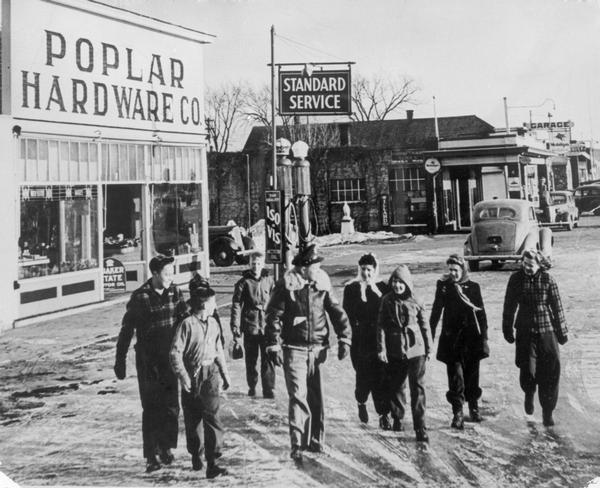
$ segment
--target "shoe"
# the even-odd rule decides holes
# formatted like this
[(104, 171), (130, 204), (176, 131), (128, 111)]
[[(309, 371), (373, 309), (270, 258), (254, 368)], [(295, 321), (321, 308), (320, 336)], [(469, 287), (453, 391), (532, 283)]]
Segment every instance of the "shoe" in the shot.
[(255, 397), (256, 395), (256, 393), (255, 388), (249, 388), (248, 392), (248, 396), (251, 397)]
[(524, 409), (526, 414), (531, 416), (534, 412), (534, 392), (527, 392), (525, 394)]
[(476, 422), (478, 423), (482, 421), (483, 419), (478, 409), (476, 408), (472, 409), (471, 408), (469, 412), (470, 414), (470, 418), (472, 422)]
[(154, 455), (151, 457), (147, 458), (146, 471), (146, 473), (150, 473), (161, 469), (161, 466), (159, 462)]
[(464, 423), (463, 414), (462, 410), (455, 412), (451, 423), (451, 428), (462, 430), (464, 429)]
[(361, 422), (364, 423), (368, 423), (369, 418), (367, 410), (366, 404), (362, 403), (358, 403), (358, 416)]
[(219, 466), (215, 464), (212, 464), (207, 467), (206, 474), (206, 478), (211, 479), (215, 478), (219, 476), (227, 476), (229, 473), (227, 469)]
[(302, 459), (302, 455), (301, 450), (299, 446), (293, 446), (291, 450), (290, 456), (292, 460), (297, 461), (301, 461)]
[(170, 448), (166, 448), (168, 449), (160, 449), (159, 452), (159, 458), (161, 463), (165, 465), (170, 465), (172, 464), (174, 460), (174, 456)]
[(266, 390), (268, 391), (263, 391), (263, 398), (268, 399), (274, 399), (275, 397), (275, 395), (273, 391), (271, 390)]
[(319, 442), (315, 440), (311, 441), (307, 449), (311, 452), (316, 453), (320, 453), (324, 452), (324, 448), (322, 444)]
[(392, 431), (396, 432), (400, 432), (404, 430), (402, 423), (400, 419), (396, 417), (393, 418)]
[(390, 421), (388, 415), (381, 415), (379, 419), (379, 427), (383, 430), (391, 430), (391, 426)]
[(192, 455), (192, 468), (194, 471), (198, 471), (202, 470), (204, 466), (199, 454), (196, 454)]
[(429, 442), (429, 438), (424, 427), (415, 431), (416, 435), (416, 441), (419, 442)]
[(555, 424), (554, 420), (553, 419), (552, 412), (543, 412), (543, 425), (547, 427), (554, 426)]

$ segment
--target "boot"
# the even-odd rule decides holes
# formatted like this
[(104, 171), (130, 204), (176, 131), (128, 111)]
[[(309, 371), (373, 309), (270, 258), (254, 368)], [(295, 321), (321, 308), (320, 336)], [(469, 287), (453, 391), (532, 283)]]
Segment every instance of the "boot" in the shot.
[(225, 476), (229, 474), (227, 469), (225, 468), (220, 467), (214, 463), (211, 463), (207, 468), (206, 472), (206, 476), (208, 479), (212, 479), (217, 477), (220, 476)]
[(199, 471), (203, 469), (203, 463), (201, 458), (199, 454), (197, 453), (192, 455), (192, 469), (195, 471)]
[(250, 387), (248, 391), (248, 396), (251, 397), (255, 397), (256, 393), (256, 391), (254, 387)]
[(361, 422), (364, 423), (368, 423), (369, 418), (366, 405), (365, 403), (359, 403), (358, 406), (358, 416)]
[(416, 441), (419, 442), (429, 442), (429, 438), (424, 427), (419, 429), (416, 429), (415, 434), (416, 432)]
[(263, 398), (268, 399), (273, 399), (275, 398), (275, 394), (273, 390), (263, 390)]
[(451, 428), (457, 429), (460, 430), (464, 429), (464, 424), (463, 413), (462, 409), (455, 411), (453, 417), (451, 424)]
[(401, 420), (397, 417), (393, 417), (393, 420), (392, 431), (396, 432), (400, 432), (404, 430), (402, 424)]
[(469, 410), (470, 418), (472, 422), (480, 422), (483, 420), (481, 414), (480, 414), (477, 401), (471, 401), (473, 402), (469, 402)]
[(544, 410), (543, 413), (543, 425), (547, 427), (554, 426), (555, 424), (554, 419), (553, 421), (552, 411), (548, 411)]
[(170, 465), (172, 464), (174, 460), (174, 456), (170, 448), (164, 449), (161, 448), (159, 451), (159, 458), (161, 463), (165, 465)]
[(146, 458), (147, 463), (146, 466), (146, 473), (150, 473), (158, 470), (162, 468), (158, 460), (155, 455), (149, 456), (151, 457)]
[(297, 461), (302, 461), (302, 455), (301, 450), (299, 446), (293, 446), (291, 450), (290, 456), (292, 460)]
[(391, 430), (391, 426), (389, 418), (387, 414), (383, 415), (381, 415), (379, 419), (379, 427), (383, 430)]
[(526, 414), (531, 416), (534, 412), (534, 392), (526, 392), (525, 394), (524, 409)]

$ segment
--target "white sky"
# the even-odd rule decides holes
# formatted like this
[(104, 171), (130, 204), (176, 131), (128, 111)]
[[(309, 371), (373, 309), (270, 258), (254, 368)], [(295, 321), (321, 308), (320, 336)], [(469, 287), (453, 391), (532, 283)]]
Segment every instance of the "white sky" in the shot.
[[(499, 127), (504, 127), (503, 95), (507, 97), (509, 106), (538, 105), (548, 98), (553, 99), (557, 109), (553, 111), (551, 101), (539, 108), (533, 108), (533, 121), (547, 121), (548, 110), (553, 112), (555, 121), (570, 120), (574, 121), (573, 137), (600, 139), (600, 2), (595, 0), (264, 0), (102, 0), (108, 3), (182, 24), (218, 36), (213, 44), (206, 47), (205, 64), (207, 85), (216, 85), (231, 80), (246, 79), (254, 85), (270, 82), (269, 62), (270, 52), (269, 28), (273, 24), (278, 34), (319, 50), (312, 51), (276, 37), (276, 62), (321, 61), (355, 61), (354, 70), (364, 75), (380, 72), (411, 76), (422, 89), (419, 96), (422, 103), (415, 107), (415, 117), (432, 117), (431, 96), (436, 95), (438, 116), (474, 114)], [(529, 120), (529, 109), (509, 109), (510, 125), (515, 126)]]

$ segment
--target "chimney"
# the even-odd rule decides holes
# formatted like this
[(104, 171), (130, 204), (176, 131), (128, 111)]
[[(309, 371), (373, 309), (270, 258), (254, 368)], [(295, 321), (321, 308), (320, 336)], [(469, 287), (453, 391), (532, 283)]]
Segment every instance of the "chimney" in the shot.
[(406, 117), (408, 121), (412, 121), (413, 119), (414, 110), (410, 109), (412, 110), (406, 110)]

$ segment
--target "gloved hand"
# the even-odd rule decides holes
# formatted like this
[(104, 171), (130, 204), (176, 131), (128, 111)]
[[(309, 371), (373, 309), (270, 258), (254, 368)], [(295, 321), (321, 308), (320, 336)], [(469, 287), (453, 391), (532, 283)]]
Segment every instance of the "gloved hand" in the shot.
[(281, 354), (282, 353), (278, 350), (271, 350), (267, 352), (268, 360), (271, 362), (276, 366), (282, 366), (283, 362)]
[(566, 335), (561, 334), (557, 335), (558, 344), (562, 345), (566, 344), (568, 340), (568, 336)]
[(114, 372), (117, 379), (122, 380), (126, 377), (126, 362), (123, 360), (117, 360), (115, 363), (114, 368)]
[(183, 391), (190, 392), (192, 387), (190, 378), (187, 374), (184, 376), (180, 377), (180, 380)]
[(241, 333), (238, 328), (234, 328), (232, 332), (234, 342), (239, 342), (239, 341), (241, 338)]
[(230, 386), (230, 377), (229, 379), (228, 375), (222, 375), (222, 387), (224, 391), (228, 390)]
[(490, 350), (488, 341), (486, 338), (484, 341), (483, 339), (482, 349), (482, 353), (483, 357), (487, 358), (490, 354)]
[(347, 343), (343, 342), (339, 342), (338, 345), (338, 360), (342, 360), (348, 356), (350, 352), (350, 347)]
[(513, 332), (511, 331), (509, 332), (504, 332), (504, 337), (506, 341), (510, 344), (512, 344), (515, 342), (515, 338)]
[(385, 351), (383, 351), (378, 353), (378, 357), (379, 361), (384, 362), (382, 363), (386, 363), (388, 362), (387, 355)]

